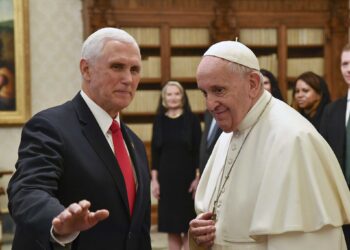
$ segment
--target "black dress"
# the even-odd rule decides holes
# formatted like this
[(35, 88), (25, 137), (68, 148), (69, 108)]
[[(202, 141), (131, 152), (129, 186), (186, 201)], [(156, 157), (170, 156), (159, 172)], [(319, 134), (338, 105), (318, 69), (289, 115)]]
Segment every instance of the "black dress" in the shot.
[(199, 149), (201, 134), (200, 121), (192, 112), (173, 119), (166, 116), (164, 114), (157, 117), (153, 127), (152, 146), (152, 169), (158, 170), (158, 179), (160, 187), (160, 198), (158, 204), (158, 228), (159, 232), (176, 233), (188, 232), (189, 221), (195, 217), (194, 204), (192, 197), (192, 193), (187, 192), (191, 184), (195, 177), (195, 172), (198, 167), (199, 161)]

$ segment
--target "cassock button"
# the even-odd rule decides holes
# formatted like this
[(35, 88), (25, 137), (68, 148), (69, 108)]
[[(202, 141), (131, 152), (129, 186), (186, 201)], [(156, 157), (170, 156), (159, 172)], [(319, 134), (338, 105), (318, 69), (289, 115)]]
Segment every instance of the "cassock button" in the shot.
[(128, 235), (128, 239), (132, 239), (133, 235), (132, 232), (129, 232)]

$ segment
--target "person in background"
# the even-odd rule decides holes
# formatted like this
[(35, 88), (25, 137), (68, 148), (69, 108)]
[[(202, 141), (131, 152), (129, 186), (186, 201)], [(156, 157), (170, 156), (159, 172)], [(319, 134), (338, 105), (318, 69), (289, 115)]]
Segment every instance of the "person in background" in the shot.
[(293, 91), (293, 102), (292, 106), (299, 112), (308, 120), (312, 123), (317, 130), (319, 130), (322, 116), (325, 107), (330, 101), (330, 96), (327, 85), (324, 79), (318, 75), (313, 72), (309, 71), (304, 73), (297, 77)]
[(278, 84), (278, 82), (275, 76), (269, 71), (265, 69), (260, 69), (261, 74), (262, 72), (263, 78), (264, 88), (272, 94), (272, 96), (282, 101), (284, 101), (280, 90)]
[(3, 41), (4, 37), (0, 37), (0, 111), (15, 111), (16, 109), (16, 104), (15, 81), (15, 76), (14, 63), (4, 59), (3, 57), (4, 51), (4, 43)]
[[(350, 43), (343, 47), (340, 60), (340, 67), (343, 78), (348, 88), (347, 95), (331, 103), (326, 106), (321, 120), (320, 131), (321, 134), (329, 144), (333, 150), (343, 171), (345, 177), (348, 185), (350, 188), (350, 125), (349, 121), (350, 105)], [(343, 228), (348, 248), (350, 249), (350, 225), (344, 225)]]
[(0, 60), (0, 111), (13, 111), (16, 109), (15, 90), (15, 78), (14, 69), (13, 65)]
[(161, 94), (161, 100), (153, 126), (152, 143), (152, 194), (158, 201), (158, 231), (168, 233), (168, 241), (170, 250), (188, 249), (188, 239), (187, 234), (189, 221), (195, 217), (194, 204), (194, 196), (198, 182), (199, 177), (196, 173), (199, 163), (199, 147), (201, 135), (201, 131), (199, 119), (191, 110), (185, 91), (179, 82), (173, 81), (169, 81), (163, 86)]
[(213, 119), (213, 117), (207, 109), (204, 114), (204, 131), (201, 138), (200, 147), (199, 169), (200, 175), (203, 173), (206, 164), (209, 158), (217, 140), (219, 137), (222, 131), (217, 124), (215, 119)]
[(257, 58), (249, 48), (239, 42), (229, 41), (222, 41), (211, 46), (205, 53), (197, 69), (197, 79), (198, 87), (205, 95), (207, 108), (212, 114), (223, 132), (217, 142), (203, 174), (200, 179), (195, 198), (195, 205), (198, 216), (190, 222), (189, 235), (190, 249), (237, 250), (308, 250), (312, 249), (325, 250), (345, 250), (346, 246), (341, 226), (350, 223), (350, 193), (336, 158), (328, 144), (311, 124), (295, 110), (285, 103), (278, 100), (263, 88), (263, 80)]
[(83, 250), (102, 250), (119, 249), (140, 250), (151, 249), (150, 232), (150, 176), (144, 144), (120, 119), (120, 111), (129, 105), (133, 98), (140, 80), (141, 62), (140, 50), (134, 38), (124, 31), (116, 28), (102, 28), (89, 36), (83, 43), (80, 64), (82, 79), (82, 89), (73, 99), (59, 106), (42, 111), (32, 117), (23, 128), (15, 174), (11, 178), (8, 189), (9, 203), (9, 211), (16, 224), (16, 229), (12, 250), (62, 249)]

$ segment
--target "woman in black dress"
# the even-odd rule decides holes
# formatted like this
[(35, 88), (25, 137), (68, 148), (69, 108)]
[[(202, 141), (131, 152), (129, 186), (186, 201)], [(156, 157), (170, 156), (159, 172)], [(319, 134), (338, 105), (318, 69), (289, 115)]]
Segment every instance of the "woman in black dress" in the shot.
[(153, 127), (152, 144), (152, 193), (158, 201), (158, 231), (168, 233), (169, 250), (177, 250), (183, 248), (188, 250), (188, 240), (187, 233), (190, 220), (195, 217), (194, 204), (194, 195), (199, 179), (196, 174), (199, 164), (199, 149), (201, 134), (200, 122), (197, 116), (191, 111), (186, 94), (180, 83), (174, 81), (170, 81), (163, 87), (160, 103)]

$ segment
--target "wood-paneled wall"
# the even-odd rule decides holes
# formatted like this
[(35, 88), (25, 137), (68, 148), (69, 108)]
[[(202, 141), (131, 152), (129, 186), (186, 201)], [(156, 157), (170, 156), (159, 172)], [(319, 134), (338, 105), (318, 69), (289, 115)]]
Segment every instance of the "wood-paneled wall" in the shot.
[[(340, 56), (342, 47), (348, 42), (349, 14), (348, 0), (242, 0), (161, 0), (83, 0), (84, 32), (85, 36), (97, 29), (105, 26), (136, 25), (140, 26), (170, 24), (176, 26), (206, 26), (210, 27), (212, 41), (232, 39), (236, 36), (240, 27), (321, 27), (325, 29), (325, 72), (324, 76), (328, 83), (332, 98), (338, 98), (347, 92), (340, 71)], [(282, 90), (286, 91), (288, 86), (286, 72), (286, 55), (280, 50), (279, 67), (279, 80)]]

